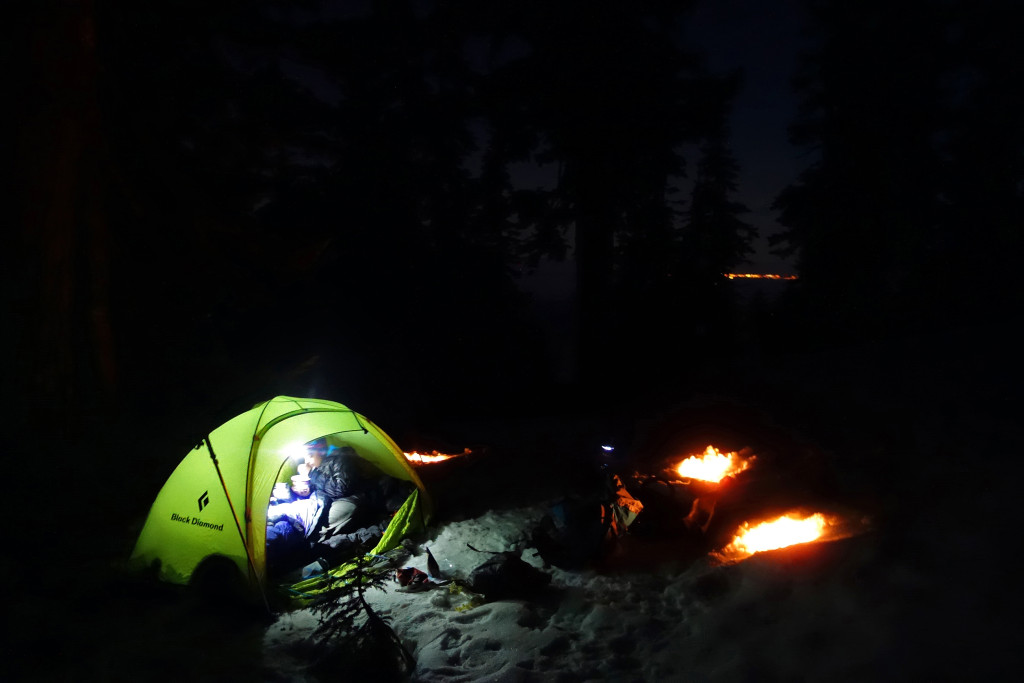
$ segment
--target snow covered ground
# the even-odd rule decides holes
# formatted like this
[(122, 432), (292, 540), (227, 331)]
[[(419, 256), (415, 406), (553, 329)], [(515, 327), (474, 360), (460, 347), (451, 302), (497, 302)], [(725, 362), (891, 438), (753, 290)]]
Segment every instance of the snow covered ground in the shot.
[[(460, 580), (488, 557), (466, 547), (489, 551), (522, 550), (522, 558), (552, 575), (548, 591), (527, 599), (487, 600), (443, 586), (416, 593), (401, 592), (397, 583), (369, 597), (415, 658), (415, 681), (886, 681), (1009, 680), (1020, 666), (1019, 627), (1021, 593), (1016, 561), (1022, 442), (1017, 411), (1019, 359), (1008, 347), (979, 355), (916, 348), (865, 350), (802, 358), (728, 389), (759, 409), (735, 412), (719, 426), (740, 441), (723, 447), (751, 446), (778, 476), (769, 487), (794, 503), (840, 497), (846, 511), (872, 520), (864, 533), (836, 541), (765, 553), (730, 566), (716, 566), (705, 557), (677, 562), (655, 538), (633, 538), (621, 556), (630, 560), (596, 570), (566, 571), (544, 565), (524, 540), (563, 480), (572, 478), (573, 459), (557, 459), (581, 443), (570, 424), (559, 418), (497, 429), (460, 425), (465, 444), (487, 443), (505, 452), (444, 479), (437, 522), (404, 564), (426, 570), (426, 547)], [(89, 501), (89, 528), (76, 527), (62, 506), (46, 549), (14, 540), (4, 558), (5, 616), (11, 630), (0, 680), (177, 681), (262, 680), (282, 683), (346, 679), (345, 671), (314, 672), (303, 657), (301, 644), (317, 623), (304, 609), (266, 618), (182, 600), (178, 593), (127, 581), (114, 568), (132, 547), (133, 529), (125, 514), (144, 516), (145, 508), (122, 510), (115, 495)], [(798, 430), (817, 446), (812, 458), (801, 445), (749, 424), (749, 415), (759, 413), (773, 418), (776, 431)], [(708, 402), (689, 402), (666, 420), (675, 430), (697, 429)]]
[[(600, 574), (593, 571), (565, 571), (549, 566), (553, 584), (545, 594), (532, 600), (503, 600), (472, 606), (466, 595), (443, 586), (408, 594), (397, 587), (371, 595), (370, 604), (389, 620), (416, 660), (415, 681), (488, 681), (843, 680), (871, 680), (899, 655), (894, 650), (898, 606), (880, 595), (893, 595), (914, 578), (900, 573), (869, 578), (875, 585), (859, 587), (876, 559), (870, 540), (862, 538), (793, 551), (782, 551), (724, 568), (702, 561), (686, 568)], [(544, 507), (489, 511), (477, 518), (445, 524), (428, 546), (442, 565), (450, 562), (460, 580), (487, 558), (466, 546), (496, 550), (519, 550), (523, 536), (542, 515)], [(282, 680), (318, 680), (301, 676), (303, 662), (288, 655), (295, 638), (310, 634), (318, 621), (307, 609), (282, 615), (264, 634), (264, 663)], [(406, 563), (427, 569), (425, 552), (411, 557)], [(522, 558), (541, 569), (544, 563), (527, 548)]]
[[(748, 423), (744, 411), (718, 425), (722, 433), (746, 441), (724, 445), (776, 451), (762, 466), (779, 466), (773, 485), (792, 500), (842, 498), (848, 513), (872, 520), (863, 533), (841, 540), (764, 553), (730, 566), (716, 566), (705, 557), (692, 562), (656, 563), (659, 547), (636, 538), (628, 551), (638, 559), (611, 571), (567, 571), (545, 566), (553, 578), (548, 593), (536, 599), (491, 601), (466, 609), (466, 597), (440, 588), (424, 592), (374, 594), (372, 600), (416, 658), (415, 681), (915, 681), (1009, 679), (1021, 664), (1016, 622), (1023, 601), (1011, 558), (1020, 516), (1017, 506), (1022, 445), (1016, 415), (1020, 363), (1008, 339), (995, 334), (980, 353), (970, 330), (941, 340), (910, 339), (896, 345), (801, 357), (734, 390), (784, 419), (767, 430)], [(523, 538), (544, 510), (541, 500), (525, 506), (497, 489), (488, 504), (440, 523), (425, 543), (439, 559), (447, 557), (459, 579), (485, 558), (467, 548), (522, 551), (524, 561), (543, 567)], [(289, 660), (287, 642), (316, 624), (307, 611), (280, 616), (262, 635), (263, 663), (282, 680), (304, 680), (301, 663)], [(699, 400), (669, 418), (678, 430), (701, 429), (690, 416), (703, 410)], [(778, 437), (778, 432), (807, 427), (812, 453), (795, 453), (805, 442)], [(426, 556), (421, 552), (406, 563), (426, 570)], [(784, 481), (791, 475), (815, 471), (806, 480)], [(815, 481), (828, 482), (814, 493)]]

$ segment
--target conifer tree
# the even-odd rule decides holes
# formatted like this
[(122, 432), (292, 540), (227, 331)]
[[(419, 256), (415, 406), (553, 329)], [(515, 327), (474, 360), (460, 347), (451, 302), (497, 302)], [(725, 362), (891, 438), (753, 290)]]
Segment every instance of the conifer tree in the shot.
[(707, 137), (701, 148), (685, 222), (682, 244), (683, 281), (686, 285), (685, 298), (692, 321), (696, 324), (696, 337), (703, 337), (702, 352), (727, 351), (732, 340), (736, 301), (731, 288), (724, 275), (735, 270), (753, 251), (752, 241), (756, 236), (756, 229), (739, 218), (749, 210), (736, 199), (739, 167), (727, 144), (727, 131), (723, 116), (719, 127)]
[(940, 214), (940, 153), (935, 143), (942, 138), (943, 117), (938, 94), (946, 59), (945, 42), (948, 30), (946, 4), (917, 1), (894, 4), (876, 1), (853, 4), (826, 0), (804, 3), (817, 38), (815, 51), (805, 57), (796, 81), (802, 100), (800, 117), (791, 128), (792, 140), (812, 152), (810, 167), (775, 200), (785, 232), (773, 239), (781, 253), (795, 255), (800, 279), (794, 291), (801, 300), (805, 317), (816, 333), (845, 338), (886, 335), (909, 327), (931, 294), (921, 266), (929, 259)]
[(350, 570), (340, 575), (326, 574), (323, 578), (324, 586), (310, 608), (319, 620), (319, 624), (309, 639), (310, 655), (313, 660), (312, 668), (325, 674), (344, 670), (346, 676), (371, 675), (374, 680), (392, 681), (405, 680), (415, 665), (415, 661), (390, 625), (386, 616), (378, 614), (366, 600), (367, 592), (373, 590), (384, 591), (394, 576), (394, 569), (389, 562), (374, 562), (373, 556), (360, 554), (353, 560)]
[(567, 254), (575, 260), (578, 325), (576, 348), (581, 385), (609, 386), (617, 364), (610, 361), (617, 354), (633, 354), (632, 344), (663, 332), (655, 319), (636, 315), (637, 302), (647, 304), (664, 292), (673, 267), (668, 261), (675, 228), (671, 187), (684, 166), (679, 147), (699, 138), (698, 111), (703, 94), (693, 83), (699, 71), (695, 58), (679, 43), (677, 30), (689, 3), (644, 3), (639, 5), (581, 2), (520, 2), (505, 15), (505, 34), (518, 39), (519, 53), (496, 69), (493, 77), (513, 92), (516, 117), (505, 116), (494, 119), (508, 128), (495, 138), (525, 156), (524, 161), (558, 169), (552, 185), (532, 194), (533, 202), (521, 201), (520, 226), (532, 238), (526, 245), (553, 255)]

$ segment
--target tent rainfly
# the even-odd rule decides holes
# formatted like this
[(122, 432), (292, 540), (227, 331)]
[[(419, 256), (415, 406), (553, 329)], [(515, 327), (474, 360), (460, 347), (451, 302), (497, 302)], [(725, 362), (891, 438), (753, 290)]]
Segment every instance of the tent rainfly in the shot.
[(265, 557), (267, 507), (275, 482), (286, 481), (295, 470), (301, 445), (321, 437), (338, 446), (351, 446), (358, 454), (386, 474), (414, 483), (416, 488), (392, 520), (379, 545), (371, 552), (382, 553), (398, 545), (406, 535), (426, 525), (431, 505), (422, 482), (393, 440), (369, 419), (339, 403), (324, 400), (280, 396), (257, 405), (212, 431), (184, 457), (157, 495), (138, 538), (130, 560), (136, 566), (153, 568), (159, 580), (187, 585), (211, 558), (232, 563), (250, 587), (266, 594), (267, 580)]

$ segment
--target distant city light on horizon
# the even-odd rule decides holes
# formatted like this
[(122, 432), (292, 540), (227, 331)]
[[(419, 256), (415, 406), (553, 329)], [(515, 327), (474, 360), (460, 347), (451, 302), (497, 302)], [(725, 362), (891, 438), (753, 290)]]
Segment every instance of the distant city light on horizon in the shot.
[(786, 275), (767, 273), (724, 273), (723, 276), (731, 280), (734, 279), (758, 279), (781, 280), (798, 280), (798, 275)]

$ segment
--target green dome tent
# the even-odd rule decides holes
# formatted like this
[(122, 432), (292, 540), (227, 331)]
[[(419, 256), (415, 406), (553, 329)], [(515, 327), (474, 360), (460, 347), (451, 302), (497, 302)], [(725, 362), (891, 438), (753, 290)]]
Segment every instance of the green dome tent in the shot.
[(134, 566), (155, 567), (157, 578), (171, 583), (187, 584), (210, 557), (232, 562), (250, 586), (266, 594), (267, 580), (265, 557), (267, 507), (274, 484), (296, 473), (296, 447), (323, 436), (333, 445), (352, 447), (362, 457), (386, 474), (414, 483), (416, 488), (395, 515), (374, 553), (381, 553), (398, 545), (406, 535), (426, 525), (431, 504), (421, 481), (397, 445), (373, 422), (343, 405), (331, 401), (280, 396), (257, 405), (214, 430), (181, 461), (157, 495), (130, 558)]

